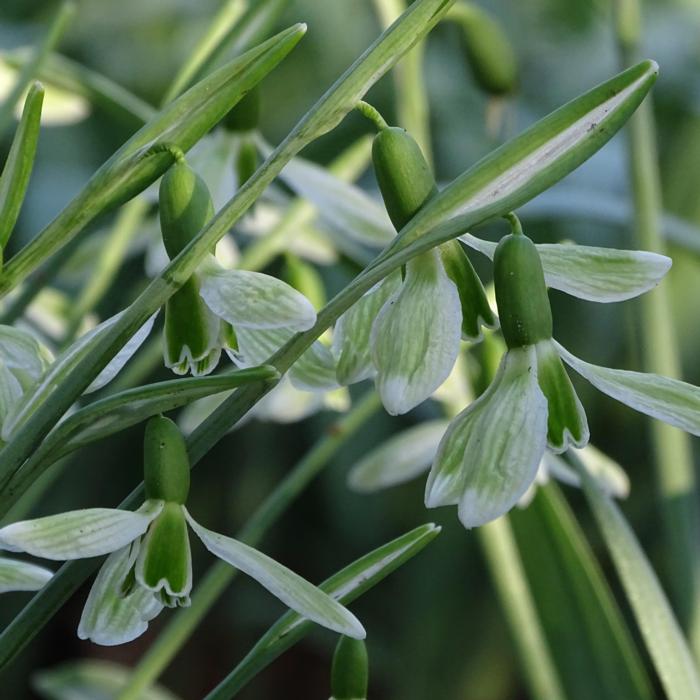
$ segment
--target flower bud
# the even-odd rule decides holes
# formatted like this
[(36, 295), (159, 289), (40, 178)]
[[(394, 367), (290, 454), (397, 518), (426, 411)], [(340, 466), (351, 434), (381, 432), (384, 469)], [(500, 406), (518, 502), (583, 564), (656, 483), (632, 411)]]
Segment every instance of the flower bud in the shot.
[(331, 677), (332, 700), (366, 700), (368, 684), (368, 655), (364, 641), (341, 636), (334, 654)]
[(516, 57), (512, 45), (497, 20), (487, 12), (471, 3), (459, 3), (453, 7), (448, 17), (458, 23), (463, 33), (466, 57), (473, 76), (480, 88), (488, 94), (497, 96), (511, 93), (516, 89), (518, 73)]
[(149, 420), (146, 427), (144, 442), (144, 477), (146, 498), (181, 504), (185, 503), (188, 495), (190, 482), (190, 464), (184, 439), (180, 431), (174, 422), (162, 416), (157, 416)]
[(381, 193), (389, 216), (397, 231), (403, 228), (423, 205), (438, 191), (432, 172), (417, 143), (404, 129), (397, 127), (387, 127), (380, 130), (374, 140), (372, 150), (373, 165)]
[(542, 266), (538, 252), (533, 242), (522, 233), (506, 235), (499, 243), (494, 256), (494, 283), (501, 328), (508, 348), (515, 348), (530, 345), (552, 337), (552, 316)]

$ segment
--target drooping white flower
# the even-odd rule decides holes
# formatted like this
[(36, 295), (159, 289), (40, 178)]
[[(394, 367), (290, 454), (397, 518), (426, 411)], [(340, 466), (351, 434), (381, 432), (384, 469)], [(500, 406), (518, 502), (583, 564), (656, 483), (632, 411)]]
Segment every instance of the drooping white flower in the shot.
[(84, 509), (12, 524), (0, 529), (0, 550), (25, 552), (38, 557), (62, 561), (109, 555), (99, 572), (88, 597), (78, 629), (78, 636), (102, 645), (115, 645), (133, 640), (146, 630), (149, 622), (165, 607), (189, 606), (192, 587), (192, 572), (188, 525), (210, 552), (255, 579), (285, 604), (309, 619), (340, 633), (359, 638), (364, 637), (364, 629), (355, 617), (332, 598), (290, 570), (248, 545), (205, 528), (194, 519), (184, 505), (189, 489), (189, 465), (184, 439), (173, 422), (161, 417), (152, 419), (148, 424), (144, 446), (146, 502), (135, 512), (103, 508)]
[(15, 591), (36, 591), (41, 589), (50, 580), (53, 575), (51, 570), (30, 563), (4, 557), (0, 557), (0, 593)]

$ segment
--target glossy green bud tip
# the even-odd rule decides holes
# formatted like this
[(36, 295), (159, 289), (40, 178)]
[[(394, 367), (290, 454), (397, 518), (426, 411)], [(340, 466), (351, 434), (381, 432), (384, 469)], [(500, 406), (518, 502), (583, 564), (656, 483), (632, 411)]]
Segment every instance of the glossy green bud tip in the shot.
[(494, 257), (494, 283), (501, 328), (505, 341), (509, 348), (515, 348), (533, 344), (552, 337), (552, 316), (542, 266), (538, 252), (533, 242), (524, 234), (509, 234), (502, 239), (496, 249)]
[(334, 654), (331, 676), (332, 700), (363, 700), (367, 697), (368, 679), (368, 655), (364, 641), (342, 636), (338, 643)]
[(438, 191), (432, 172), (417, 143), (404, 129), (397, 127), (388, 127), (380, 130), (373, 142), (372, 156), (375, 173), (388, 214), (397, 231), (401, 230), (423, 205)]
[(163, 240), (167, 253), (171, 259), (177, 256), (182, 250), (209, 221), (214, 215), (213, 203), (207, 186), (203, 179), (192, 170), (183, 158), (174, 164), (162, 178), (159, 193), (160, 222)]
[(144, 439), (144, 479), (147, 498), (182, 504), (186, 502), (190, 484), (190, 465), (184, 438), (174, 422), (162, 416), (151, 418), (147, 424)]

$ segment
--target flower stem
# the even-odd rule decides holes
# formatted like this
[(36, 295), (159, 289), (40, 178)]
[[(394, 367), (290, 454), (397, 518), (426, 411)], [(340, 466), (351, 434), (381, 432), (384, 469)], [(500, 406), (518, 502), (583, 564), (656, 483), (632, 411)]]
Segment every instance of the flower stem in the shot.
[(384, 119), (379, 111), (373, 106), (365, 101), (362, 100), (357, 103), (356, 108), (358, 112), (372, 123), (378, 132), (388, 128), (388, 124)]
[[(700, 659), (700, 514), (698, 507), (699, 497), (693, 463), (689, 435), (660, 421), (652, 421), (651, 428), (657, 486), (660, 494), (667, 573), (676, 612), (689, 634), (696, 658)], [(652, 106), (648, 97), (629, 120), (627, 150), (634, 208), (633, 228), (638, 247), (663, 254), (665, 247), (660, 228), (662, 210), (660, 180)], [(662, 285), (640, 298), (643, 370), (675, 378), (681, 375), (680, 361), (667, 286)], [(637, 0), (616, 0), (616, 33), (622, 64), (629, 64), (636, 54), (639, 36)]]
[[(348, 441), (374, 414), (381, 405), (378, 394), (372, 390), (355, 403), (351, 410), (327, 430), (325, 434), (277, 486), (263, 502), (238, 534), (238, 539), (252, 546), (256, 546), (296, 499)], [(149, 649), (135, 668), (127, 685), (119, 696), (117, 700), (137, 700), (158, 677), (179, 651), (200, 622), (236, 575), (236, 570), (220, 560), (211, 567), (196, 588), (191, 607), (180, 610)]]

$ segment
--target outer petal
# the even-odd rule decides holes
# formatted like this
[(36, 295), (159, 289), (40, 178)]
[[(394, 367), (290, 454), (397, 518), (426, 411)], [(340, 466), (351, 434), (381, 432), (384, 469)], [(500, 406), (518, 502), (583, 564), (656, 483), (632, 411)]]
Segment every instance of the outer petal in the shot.
[(684, 382), (654, 374), (606, 368), (588, 363), (576, 357), (556, 342), (561, 358), (577, 372), (602, 392), (640, 412), (668, 423), (694, 435), (700, 435), (700, 388)]
[(390, 275), (368, 292), (345, 313), (339, 319), (335, 327), (333, 339), (333, 351), (337, 359), (337, 367), (336, 371), (338, 382), (342, 385), (349, 385), (371, 377), (376, 373), (371, 359), (370, 340), (372, 326), (381, 309), (389, 298), (399, 290), (401, 283), (400, 273), (398, 271)]
[(301, 577), (262, 553), (236, 540), (211, 531), (198, 524), (185, 510), (189, 524), (210, 552), (253, 578), (290, 608), (318, 624), (345, 635), (360, 639), (365, 637), (364, 629), (356, 617), (331, 597)]
[(0, 558), (0, 593), (15, 591), (35, 591), (40, 589), (50, 580), (53, 575), (52, 571), (42, 567), (26, 562), (5, 558)]
[(25, 389), (33, 382), (37, 381), (49, 365), (52, 359), (51, 353), (28, 332), (6, 325), (0, 325), (0, 358), (9, 371), (13, 373)]
[(429, 397), (448, 377), (459, 353), (462, 317), (459, 295), (456, 287), (446, 274), (437, 251), (430, 251), (410, 261), (406, 267), (406, 277), (401, 291), (384, 305), (372, 329), (372, 357), (377, 370), (376, 383), (386, 410), (393, 415), (405, 413)]
[(548, 402), (548, 446), (555, 452), (563, 452), (572, 446), (580, 448), (587, 444), (590, 435), (585, 412), (559, 356), (556, 348), (550, 339), (535, 344), (538, 366), (538, 382)]
[(88, 639), (97, 644), (108, 646), (118, 645), (134, 640), (146, 631), (149, 621), (159, 614), (163, 607), (151, 591), (134, 585), (127, 591), (127, 582), (135, 563), (139, 550), (138, 544), (134, 543), (119, 550), (110, 555), (101, 568), (88, 596), (78, 628), (78, 638)]
[(148, 501), (136, 512), (102, 508), (83, 509), (37, 519), (18, 522), (0, 529), (0, 549), (11, 551), (23, 551), (35, 556), (55, 560), (68, 560), (86, 558), (107, 554), (127, 545), (145, 532), (151, 522), (163, 508), (162, 501)]
[(0, 359), (0, 425), (2, 425), (13, 407), (16, 406), (21, 399), (24, 392), (20, 382), (10, 370), (4, 360)]
[(311, 328), (316, 320), (315, 309), (306, 297), (284, 282), (266, 274), (242, 270), (225, 270), (210, 262), (202, 267), (200, 273), (201, 283), (200, 292), (208, 307), (217, 315), (233, 325), (237, 330), (240, 326), (255, 329), (286, 328), (299, 331)]
[(458, 503), (460, 519), (466, 527), (478, 526), (498, 517), (514, 506), (534, 480), (545, 449), (547, 429), (547, 403), (537, 381), (536, 355), (532, 347), (507, 351), (493, 382), (480, 398), (455, 418), (440, 445), (426, 488), (426, 505), (430, 507)]
[[(296, 388), (308, 391), (325, 391), (338, 388), (336, 377), (335, 361), (331, 352), (325, 345), (317, 341), (301, 355), (289, 372), (290, 380)], [(241, 328), (236, 333), (240, 352), (231, 355), (234, 362), (241, 367), (253, 366), (263, 363), (293, 336), (293, 332), (287, 329), (276, 329), (264, 330)]]
[[(665, 256), (644, 251), (633, 251), (567, 244), (536, 244), (543, 267), (547, 286), (585, 300), (604, 303), (621, 301), (638, 296), (657, 286), (671, 267), (672, 260)], [(492, 259), (497, 244), (466, 234), (459, 238), (466, 244)]]
[(396, 434), (375, 449), (366, 454), (352, 469), (348, 475), (348, 484), (353, 490), (361, 492), (373, 492), (408, 481), (428, 470), (434, 459), (440, 442), (448, 426), (448, 420), (434, 420), (418, 424)]

